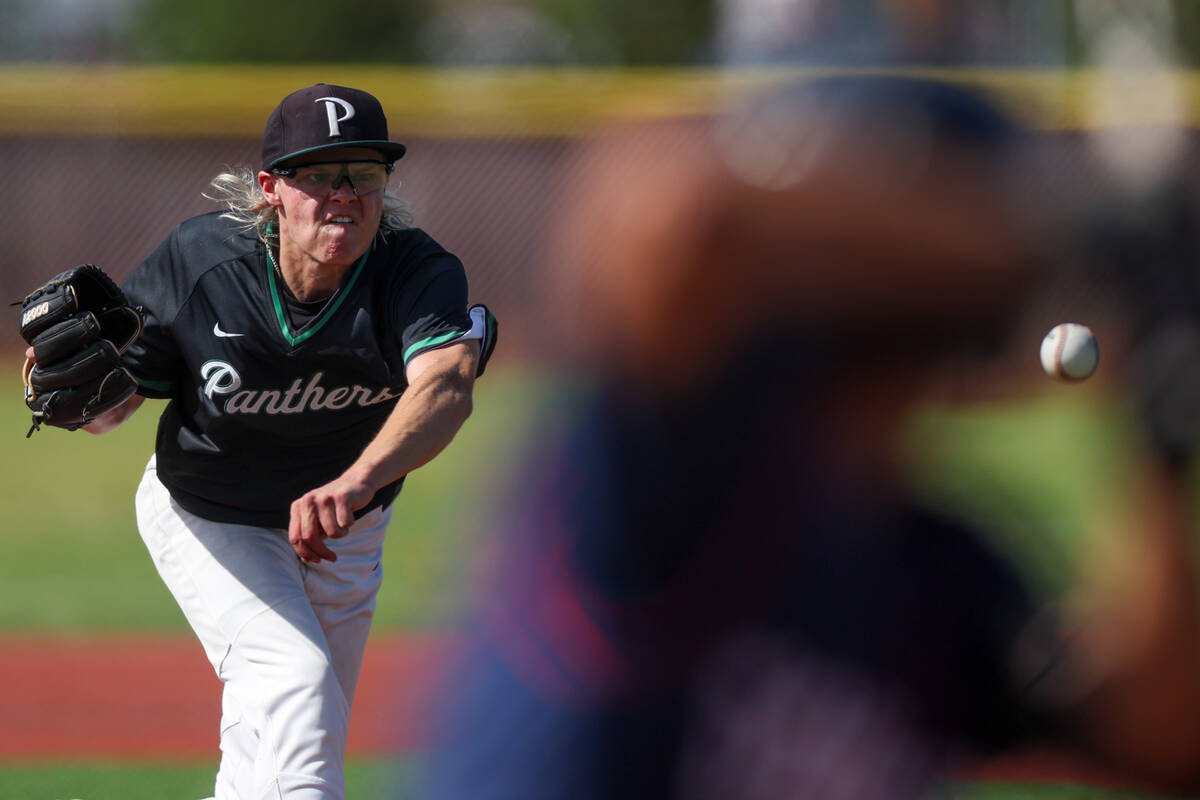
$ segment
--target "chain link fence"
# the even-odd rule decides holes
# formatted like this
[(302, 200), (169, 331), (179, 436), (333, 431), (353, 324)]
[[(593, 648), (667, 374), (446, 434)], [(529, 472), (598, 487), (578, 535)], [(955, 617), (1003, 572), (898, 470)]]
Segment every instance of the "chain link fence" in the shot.
[[(258, 140), (242, 139), (9, 137), (0, 140), (4, 162), (23, 167), (0, 203), (0, 240), (4, 243), (0, 273), (0, 296), (12, 303), (49, 276), (78, 263), (97, 263), (120, 281), (183, 219), (219, 207), (203, 196), (211, 178), (231, 165), (258, 168)], [(407, 140), (409, 154), (398, 163), (392, 188), (412, 203), (416, 223), (464, 261), (470, 276), (472, 300), (486, 302), (496, 310), (504, 327), (504, 355), (532, 354), (539, 347), (540, 311), (550, 299), (541, 294), (535, 277), (542, 265), (541, 236), (554, 207), (556, 187), (569, 160), (570, 142), (561, 139), (465, 140)], [(0, 347), (19, 347), (14, 314), (14, 324), (0, 327)]]

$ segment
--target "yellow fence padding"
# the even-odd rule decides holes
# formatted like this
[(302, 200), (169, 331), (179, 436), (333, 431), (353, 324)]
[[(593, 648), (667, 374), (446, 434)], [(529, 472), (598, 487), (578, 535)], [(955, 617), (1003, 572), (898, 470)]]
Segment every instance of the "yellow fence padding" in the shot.
[(410, 136), (465, 138), (580, 135), (612, 121), (652, 116), (702, 114), (718, 110), (750, 90), (790, 80), (847, 72), (921, 75), (974, 85), (992, 91), (1041, 130), (1073, 130), (1111, 125), (1170, 123), (1195, 124), (1200, 103), (1200, 80), (1195, 72), (1124, 74), (1112, 77), (1092, 71), (924, 69), (889, 70), (773, 69), (439, 69), (360, 65), (55, 65), (9, 64), (0, 66), (0, 134), (192, 137), (258, 135), (272, 106), (291, 90), (316, 82), (342, 83), (367, 89), (381, 98), (393, 129)]

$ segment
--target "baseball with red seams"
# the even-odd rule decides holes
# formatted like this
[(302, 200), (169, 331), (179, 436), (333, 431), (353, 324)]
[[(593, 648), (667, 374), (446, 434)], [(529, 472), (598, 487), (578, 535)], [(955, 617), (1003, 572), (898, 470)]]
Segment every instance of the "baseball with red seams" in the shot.
[(1098, 343), (1093, 333), (1088, 326), (1078, 323), (1061, 323), (1052, 328), (1045, 336), (1041, 344), (1040, 355), (1042, 366), (1047, 375), (1069, 381), (1080, 381), (1090, 377), (1095, 371), (1100, 361), (1100, 352)]

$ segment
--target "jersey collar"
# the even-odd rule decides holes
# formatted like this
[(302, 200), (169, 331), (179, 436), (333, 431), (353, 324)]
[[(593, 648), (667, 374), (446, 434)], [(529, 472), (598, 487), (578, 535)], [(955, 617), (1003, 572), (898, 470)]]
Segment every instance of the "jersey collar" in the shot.
[(360, 275), (373, 249), (374, 241), (352, 269), (350, 275), (321, 313), (308, 324), (302, 332), (294, 333), (289, 325), (284, 305), (279, 269), (270, 242), (275, 227), (271, 224), (267, 228), (265, 241), (267, 282), (277, 322), (283, 337), (290, 345), (297, 346), (318, 332), (342, 304)]

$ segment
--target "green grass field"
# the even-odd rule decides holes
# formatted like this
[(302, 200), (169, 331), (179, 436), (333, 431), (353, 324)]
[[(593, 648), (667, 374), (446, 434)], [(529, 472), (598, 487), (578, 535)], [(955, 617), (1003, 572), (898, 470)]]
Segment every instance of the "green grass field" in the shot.
[[(27, 416), (16, 380), (0, 386), (0, 416), (8, 420), (0, 502), (9, 514), (5, 578), (0, 584), (0, 636), (45, 631), (67, 634), (100, 630), (185, 632), (184, 620), (150, 565), (134, 524), (131, 496), (153, 446), (156, 409), (149, 404), (124, 428), (103, 437), (45, 429), (26, 441)], [(1093, 517), (1120, 513), (1129, 462), (1121, 414), (1085, 392), (1057, 388), (1026, 402), (922, 413), (912, 426), (913, 482), (921, 493), (972, 515), (1021, 561), (1032, 580), (1054, 591), (1066, 585)], [(475, 414), (446, 453), (411, 477), (398, 502), (388, 542), (376, 630), (437, 627), (460, 611), (463, 575), (473, 549), (472, 533), (486, 529), (489, 493), (510, 473), (513, 460), (560, 384), (532, 371), (494, 367), (478, 386)], [(85, 800), (201, 797), (210, 793), (213, 764), (36, 763), (0, 767), (0, 799), (81, 798)], [(972, 800), (1059, 800), (1149, 797), (1073, 787), (978, 783), (949, 785), (944, 797)], [(356, 762), (349, 773), (350, 797), (379, 797), (403, 785), (406, 766), (385, 762)]]
[[(0, 433), (5, 438), (4, 480), (0, 482), (0, 506), (8, 510), (7, 556), (10, 567), (0, 585), (0, 631), (187, 630), (182, 616), (160, 582), (144, 550), (134, 522), (133, 495), (154, 442), (159, 403), (151, 400), (123, 427), (103, 437), (45, 427), (26, 440), (28, 414), (17, 382), (0, 384), (0, 417), (10, 422)], [(513, 453), (534, 415), (539, 392), (529, 388), (535, 381), (524, 370), (492, 371), (478, 385), (475, 413), (448, 449), (430, 465), (410, 476), (397, 504), (387, 544), (384, 586), (379, 600), (378, 629), (438, 625), (456, 612), (459, 604), (455, 587), (460, 578), (468, 533), (484, 524), (489, 480), (506, 475)]]
[[(173, 800), (192, 800), (212, 795), (214, 766), (210, 764), (177, 763), (139, 764), (117, 764), (93, 762), (64, 762), (60, 763), (40, 763), (0, 770), (0, 800)], [(379, 760), (354, 762), (348, 766), (346, 776), (347, 796), (351, 798), (403, 797), (409, 770), (405, 763)]]
[(4, 800), (28, 800), (80, 798), (87, 800), (159, 800), (163, 798), (199, 798), (211, 796), (213, 787), (213, 767), (187, 763), (171, 763), (123, 765), (89, 761), (73, 762), (58, 763), (35, 762), (26, 766), (4, 768), (0, 773), (0, 797)]

